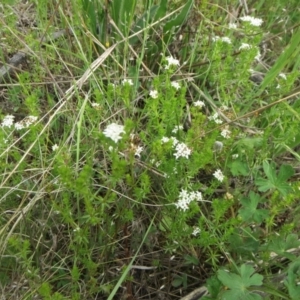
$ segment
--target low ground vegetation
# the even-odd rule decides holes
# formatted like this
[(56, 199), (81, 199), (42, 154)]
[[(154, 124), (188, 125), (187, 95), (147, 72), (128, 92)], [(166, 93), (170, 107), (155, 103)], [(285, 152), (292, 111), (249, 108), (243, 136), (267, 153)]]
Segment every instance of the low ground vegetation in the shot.
[(300, 299), (299, 220), (300, 183), (299, 179), (300, 111), (299, 92), (300, 13), (297, 1), (231, 1), (165, 1), (104, 0), (97, 2), (82, 0), (58, 1), (6, 1), (0, 5), (0, 110), (0, 169), (0, 286), (3, 299), (179, 299), (196, 290), (195, 295), (182, 299), (254, 299)]

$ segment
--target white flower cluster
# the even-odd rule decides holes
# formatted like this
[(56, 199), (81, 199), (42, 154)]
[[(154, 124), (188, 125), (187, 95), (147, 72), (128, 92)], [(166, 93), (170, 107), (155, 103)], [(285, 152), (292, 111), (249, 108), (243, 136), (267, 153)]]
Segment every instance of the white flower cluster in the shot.
[(262, 55), (261, 54), (259, 50), (258, 49), (257, 54), (254, 59), (258, 61), (260, 61)]
[(198, 227), (194, 227), (193, 233), (192, 234), (193, 236), (197, 236), (201, 231), (202, 230)]
[(252, 46), (246, 43), (242, 43), (240, 47), (239, 48), (240, 52), (242, 50), (247, 50), (251, 49)]
[(221, 135), (225, 138), (227, 139), (230, 138), (231, 131), (227, 128), (225, 128), (221, 131)]
[(169, 69), (171, 65), (172, 66), (178, 66), (180, 65), (179, 60), (176, 59), (171, 56), (167, 57), (166, 58), (167, 62), (167, 66), (166, 64), (165, 69)]
[(227, 37), (222, 37), (216, 36), (211, 39), (215, 42), (220, 40), (221, 41), (228, 44), (232, 44), (231, 39)]
[(135, 150), (135, 156), (139, 158), (140, 158), (141, 154), (144, 149), (142, 146), (138, 146)]
[(222, 120), (219, 119), (218, 117), (219, 117), (218, 113), (214, 113), (213, 115), (208, 117), (209, 120), (213, 121), (217, 124), (222, 124), (223, 123)]
[(279, 73), (278, 76), (285, 80), (287, 80), (287, 78), (285, 74), (283, 73)]
[(183, 129), (183, 126), (181, 125), (177, 125), (179, 126), (175, 126), (175, 127), (172, 131), (172, 133), (177, 133), (178, 131)]
[(202, 193), (197, 191), (198, 192), (188, 192), (187, 190), (183, 189), (182, 189), (178, 197), (178, 201), (174, 204), (177, 208), (182, 210), (185, 211), (189, 208), (189, 204), (193, 201), (201, 201), (203, 200), (202, 195)]
[(151, 90), (149, 94), (151, 98), (155, 99), (158, 98), (158, 91), (156, 90)]
[(262, 19), (253, 17), (251, 16), (243, 16), (245, 17), (241, 17), (240, 19), (245, 22), (249, 22), (252, 26), (254, 26), (258, 27), (262, 25), (263, 21)]
[(115, 123), (111, 123), (113, 124), (108, 125), (104, 131), (103, 130), (103, 134), (107, 137), (111, 139), (116, 143), (121, 139), (122, 139), (121, 134), (124, 133), (125, 133), (124, 127), (123, 125), (119, 125)]
[(220, 169), (216, 170), (213, 174), (213, 175), (218, 181), (222, 182), (224, 180), (224, 176), (221, 170)]
[(133, 81), (130, 79), (125, 79), (122, 81), (122, 85), (125, 86), (126, 85), (133, 86)]
[(175, 158), (177, 159), (181, 157), (189, 158), (189, 157), (191, 153), (191, 149), (189, 149), (187, 145), (184, 143), (179, 142), (175, 137), (167, 138), (169, 137), (163, 137), (161, 141), (163, 142), (161, 143), (166, 143), (170, 140), (172, 140), (172, 145), (176, 152), (174, 154)]
[(237, 25), (234, 23), (229, 23), (229, 26), (228, 24), (229, 29), (237, 29)]
[(175, 88), (176, 90), (180, 89), (180, 84), (178, 82), (174, 81), (172, 83), (171, 81), (171, 86)]
[(197, 100), (199, 101), (194, 102), (194, 106), (201, 108), (205, 106), (205, 103), (203, 101)]
[(12, 115), (8, 115), (6, 116), (5, 116), (1, 124), (2, 127), (11, 127), (14, 125), (16, 130), (20, 130), (24, 128), (28, 128), (31, 125), (37, 121), (38, 117), (34, 116), (30, 116), (26, 117), (22, 120), (14, 124), (14, 118), (16, 118)]
[(177, 160), (180, 156), (181, 157), (189, 158), (189, 157), (191, 153), (191, 149), (188, 148), (186, 144), (182, 143), (177, 143), (175, 147), (176, 153), (175, 151), (174, 155)]
[(100, 109), (101, 107), (99, 103), (93, 102), (92, 101), (91, 106), (96, 109)]
[(16, 118), (12, 115), (9, 115), (5, 116), (1, 124), (2, 127), (8, 127), (10, 128), (14, 123), (14, 118)]

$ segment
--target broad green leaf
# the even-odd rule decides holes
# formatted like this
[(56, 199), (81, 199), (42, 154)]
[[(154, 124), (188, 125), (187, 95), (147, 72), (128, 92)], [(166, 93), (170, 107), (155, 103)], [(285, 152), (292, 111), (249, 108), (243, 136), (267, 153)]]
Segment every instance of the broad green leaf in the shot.
[(300, 246), (300, 242), (297, 234), (289, 234), (286, 239), (286, 247), (287, 251), (288, 249), (297, 248)]
[(240, 273), (242, 278), (245, 285), (246, 286), (261, 286), (262, 284), (263, 276), (259, 274), (253, 274), (255, 271), (255, 269), (251, 266), (244, 264), (240, 267)]
[[(206, 283), (207, 288), (211, 297), (216, 298), (218, 296), (219, 292), (220, 291), (222, 287), (222, 283), (218, 279), (216, 276), (212, 276), (214, 277), (209, 278)], [(205, 300), (205, 297), (204, 298)]]
[(240, 140), (237, 142), (237, 146), (242, 150), (246, 149), (244, 148), (251, 149), (252, 149), (260, 147), (262, 145), (263, 139), (260, 137), (257, 137), (253, 138), (244, 138)]
[(224, 271), (225, 270), (219, 270), (218, 273), (218, 279), (227, 287), (234, 290), (241, 290), (243, 286), (242, 282), (241, 281), (241, 277), (236, 274)]
[(240, 201), (243, 206), (239, 211), (240, 216), (245, 222), (249, 221), (253, 221), (259, 224), (268, 216), (268, 210), (262, 209), (258, 209), (257, 207), (260, 202), (262, 202), (261, 198), (258, 195), (251, 191), (249, 195), (249, 198), (244, 198)]
[(293, 168), (291, 167), (293, 166), (287, 165), (282, 165), (280, 168), (278, 175), (278, 181), (285, 181), (287, 180), (295, 174), (293, 173), (295, 173)]
[(245, 257), (258, 250), (259, 246), (259, 242), (253, 235), (253, 231), (249, 228), (243, 228), (243, 234), (241, 234), (240, 230), (236, 229), (233, 233), (229, 238), (230, 245), (230, 249), (235, 253), (236, 253)]
[(222, 299), (238, 300), (239, 299), (249, 299), (253, 300), (260, 299), (262, 298), (258, 295), (254, 294), (246, 289), (252, 286), (262, 286), (263, 276), (259, 274), (252, 274), (255, 272), (254, 267), (244, 264), (239, 268), (239, 275), (221, 270), (218, 271), (218, 279), (226, 286), (231, 290), (224, 292)]
[(225, 291), (223, 294), (221, 299), (224, 300), (244, 300), (262, 300), (262, 298), (260, 295), (247, 292), (240, 292), (234, 291), (230, 290), (232, 291)]
[(247, 163), (243, 161), (236, 159), (230, 165), (230, 170), (233, 176), (237, 176), (241, 175), (245, 176), (249, 175), (249, 169)]
[(276, 180), (275, 166), (272, 162), (272, 164), (270, 164), (266, 161), (264, 161), (263, 164), (263, 168), (266, 175), (270, 181), (271, 182), (274, 184), (275, 184)]
[(295, 254), (289, 252), (287, 251), (294, 248), (298, 248), (300, 246), (300, 242), (298, 238), (298, 235), (294, 234), (290, 234), (285, 238), (282, 236), (278, 236), (274, 237), (267, 247), (267, 250), (270, 251), (274, 252), (279, 255), (286, 257), (292, 260), (296, 258)]
[(294, 171), (291, 166), (285, 165), (281, 166), (277, 177), (275, 170), (275, 168), (276, 168), (274, 163), (270, 164), (266, 161), (264, 161), (263, 164), (263, 168), (265, 173), (267, 177), (267, 179), (262, 178), (258, 178), (255, 182), (258, 187), (259, 187), (258, 190), (264, 192), (269, 190), (276, 189), (284, 196), (286, 196), (290, 191), (291, 193), (292, 189), (286, 180), (288, 180), (294, 173)]

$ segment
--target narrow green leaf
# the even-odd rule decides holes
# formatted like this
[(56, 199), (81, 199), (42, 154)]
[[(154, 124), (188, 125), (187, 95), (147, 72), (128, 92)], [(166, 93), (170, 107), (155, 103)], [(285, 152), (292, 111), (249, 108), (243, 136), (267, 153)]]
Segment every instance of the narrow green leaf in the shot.
[(261, 94), (265, 89), (278, 75), (283, 69), (285, 66), (291, 63), (291, 59), (292, 57), (296, 57), (299, 55), (300, 49), (300, 29), (298, 29), (292, 37), (289, 45), (286, 50), (282, 53), (268, 73), (267, 73), (256, 94), (256, 96)]
[(282, 165), (280, 168), (278, 175), (278, 181), (283, 182), (281, 181), (286, 181), (291, 177), (293, 176), (295, 172), (292, 166), (288, 165)]

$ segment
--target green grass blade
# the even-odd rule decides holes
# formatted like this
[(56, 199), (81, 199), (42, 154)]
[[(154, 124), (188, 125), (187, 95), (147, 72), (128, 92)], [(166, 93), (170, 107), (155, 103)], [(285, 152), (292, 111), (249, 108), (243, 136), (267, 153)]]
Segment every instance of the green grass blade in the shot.
[(263, 81), (260, 86), (259, 90), (257, 91), (256, 96), (260, 95), (265, 89), (278, 75), (283, 70), (286, 65), (291, 64), (292, 60), (299, 55), (300, 49), (300, 30), (298, 29), (295, 34), (294, 34), (288, 47), (281, 55), (277, 60), (273, 67), (270, 70), (266, 75)]

